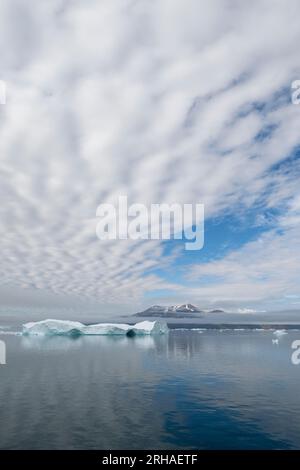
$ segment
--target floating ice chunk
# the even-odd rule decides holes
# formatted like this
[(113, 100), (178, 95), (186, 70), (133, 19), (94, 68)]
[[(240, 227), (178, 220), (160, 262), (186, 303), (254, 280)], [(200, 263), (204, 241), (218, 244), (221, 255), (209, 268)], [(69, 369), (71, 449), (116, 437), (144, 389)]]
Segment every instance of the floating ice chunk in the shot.
[(272, 339), (272, 344), (279, 344), (279, 340), (277, 339)]
[(69, 335), (73, 336), (80, 335), (125, 335), (132, 336), (139, 335), (162, 334), (166, 333), (168, 330), (167, 324), (162, 321), (144, 321), (134, 325), (122, 324), (116, 324), (104, 323), (89, 325), (85, 325), (79, 322), (73, 321), (49, 319), (37, 322), (31, 322), (23, 325), (23, 335), (38, 335), (42, 336), (49, 335)]
[(131, 332), (131, 329), (136, 335), (155, 334), (163, 334), (167, 332), (168, 331), (168, 327), (166, 323), (166, 322), (159, 320), (161, 321), (145, 321), (137, 323), (133, 326), (127, 325), (127, 326)]
[(277, 330), (273, 332), (274, 335), (278, 337), (282, 336), (288, 333), (284, 330)]
[(84, 325), (79, 322), (71, 321), (55, 320), (46, 320), (37, 322), (33, 322), (27, 323), (23, 325), (23, 334), (44, 335), (51, 334), (55, 335), (56, 334), (66, 334), (79, 333)]

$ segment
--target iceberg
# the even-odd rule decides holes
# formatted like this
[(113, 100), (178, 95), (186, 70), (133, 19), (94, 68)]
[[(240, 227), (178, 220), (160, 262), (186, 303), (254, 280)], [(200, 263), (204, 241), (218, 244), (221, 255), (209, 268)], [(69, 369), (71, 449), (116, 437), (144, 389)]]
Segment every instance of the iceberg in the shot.
[(66, 335), (70, 336), (87, 335), (125, 335), (130, 336), (143, 335), (164, 334), (168, 332), (168, 327), (166, 323), (162, 321), (145, 321), (137, 323), (133, 325), (125, 324), (101, 323), (88, 325), (75, 321), (48, 319), (37, 322), (32, 322), (24, 324), (22, 334), (27, 335), (45, 336), (52, 335)]
[(274, 335), (278, 337), (282, 336), (288, 333), (284, 330), (277, 330), (273, 332)]

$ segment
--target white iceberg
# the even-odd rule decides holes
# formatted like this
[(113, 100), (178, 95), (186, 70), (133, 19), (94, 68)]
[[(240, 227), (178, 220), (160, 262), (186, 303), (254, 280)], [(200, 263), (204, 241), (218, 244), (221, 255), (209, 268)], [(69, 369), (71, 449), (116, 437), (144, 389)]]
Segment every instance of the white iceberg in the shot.
[(284, 330), (277, 330), (273, 332), (274, 335), (278, 337), (282, 336), (288, 333)]
[(163, 334), (167, 332), (168, 328), (166, 323), (162, 321), (144, 321), (133, 325), (123, 324), (103, 323), (87, 325), (74, 321), (49, 319), (43, 321), (27, 323), (23, 325), (23, 335), (36, 335), (40, 336), (55, 335), (67, 335), (71, 336), (82, 335), (125, 335), (129, 336), (142, 335)]

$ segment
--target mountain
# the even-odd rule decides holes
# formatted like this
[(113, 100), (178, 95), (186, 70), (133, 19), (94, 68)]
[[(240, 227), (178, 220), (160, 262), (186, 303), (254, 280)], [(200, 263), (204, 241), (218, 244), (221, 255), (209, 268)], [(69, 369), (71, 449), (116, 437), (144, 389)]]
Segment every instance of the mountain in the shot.
[(177, 305), (173, 306), (165, 306), (155, 305), (141, 312), (136, 313), (134, 316), (143, 317), (155, 317), (188, 318), (198, 318), (202, 316), (198, 314), (205, 313), (197, 307), (193, 305), (188, 303), (188, 304)]

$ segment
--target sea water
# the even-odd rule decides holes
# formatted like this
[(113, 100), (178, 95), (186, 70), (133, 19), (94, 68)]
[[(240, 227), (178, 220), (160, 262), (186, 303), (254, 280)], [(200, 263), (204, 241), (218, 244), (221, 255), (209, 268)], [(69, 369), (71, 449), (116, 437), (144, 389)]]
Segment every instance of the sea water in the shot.
[(292, 342), (300, 338), (300, 331), (291, 331), (279, 337), (278, 344), (271, 341), (276, 337), (273, 331), (193, 330), (171, 330), (167, 335), (148, 337), (25, 337), (15, 334), (5, 326), (0, 328), (0, 339), (6, 344), (6, 365), (0, 365), (0, 449), (170, 449), (174, 448), (207, 449), (279, 449), (300, 448), (300, 366), (292, 363)]

